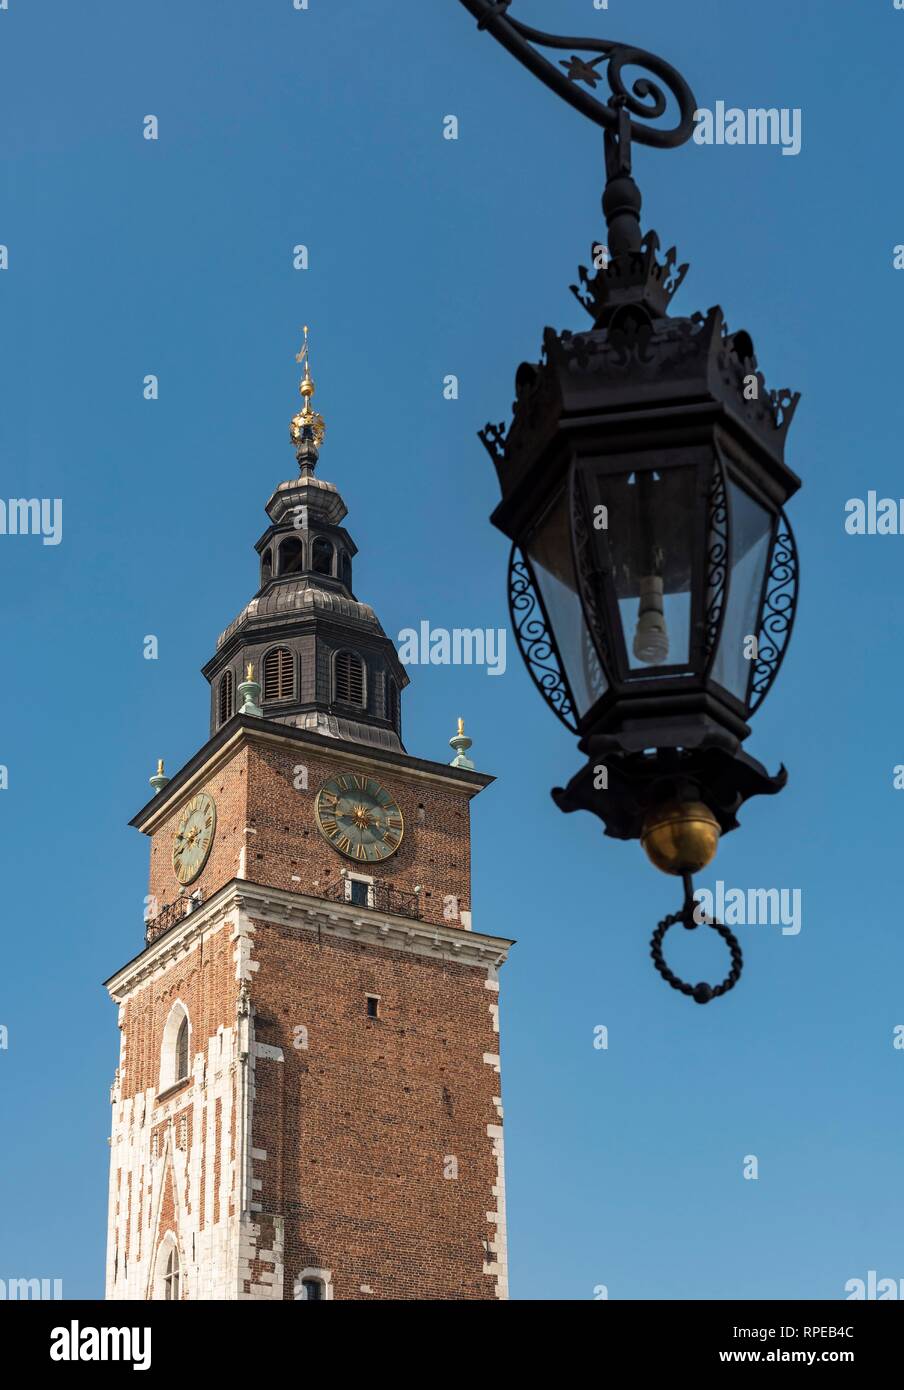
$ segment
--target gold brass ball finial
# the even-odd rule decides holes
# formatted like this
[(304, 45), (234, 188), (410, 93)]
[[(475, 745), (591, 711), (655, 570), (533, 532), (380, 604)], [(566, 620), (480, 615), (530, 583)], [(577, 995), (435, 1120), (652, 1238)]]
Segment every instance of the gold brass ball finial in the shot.
[(304, 402), (303, 409), (293, 417), (290, 423), (290, 437), (297, 451), (311, 442), (318, 450), (322, 443), (325, 432), (325, 424), (322, 416), (312, 409), (311, 399), (315, 393), (315, 384), (310, 372), (310, 353), (308, 339), (309, 326), (303, 325), (304, 340), (301, 348), (296, 356), (296, 362), (304, 364), (304, 373), (299, 385), (299, 392)]
[(677, 801), (666, 803), (651, 810), (645, 818), (640, 837), (642, 846), (652, 863), (663, 872), (677, 876), (697, 873), (709, 864), (715, 856), (720, 836), (720, 827), (716, 818), (707, 806), (699, 801)]

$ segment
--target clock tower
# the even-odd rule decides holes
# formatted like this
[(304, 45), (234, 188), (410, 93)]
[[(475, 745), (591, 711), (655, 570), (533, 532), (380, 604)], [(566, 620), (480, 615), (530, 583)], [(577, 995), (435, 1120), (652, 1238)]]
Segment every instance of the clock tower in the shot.
[(154, 794), (131, 823), (150, 839), (150, 882), (144, 947), (105, 983), (119, 1009), (120, 1057), (113, 1085), (106, 1293), (107, 1299), (499, 1299), (508, 1296), (497, 975), (511, 942), (473, 927), (470, 880), (470, 800), (493, 780), (475, 770), (461, 722), (450, 765), (412, 756), (402, 743), (401, 696), (409, 678), (372, 608), (354, 597), (353, 545), (340, 492), (314, 473), (326, 427), (314, 404), (305, 330), (301, 409), (290, 422), (299, 475), (278, 485), (265, 506), (269, 523), (257, 544), (260, 587), (222, 634), (203, 672), (210, 685), (210, 739), (176, 774), (151, 777)]

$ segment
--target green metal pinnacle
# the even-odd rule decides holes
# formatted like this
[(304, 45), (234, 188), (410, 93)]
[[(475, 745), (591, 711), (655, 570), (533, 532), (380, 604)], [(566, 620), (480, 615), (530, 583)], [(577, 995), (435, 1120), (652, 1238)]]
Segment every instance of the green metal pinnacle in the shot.
[(258, 703), (261, 692), (261, 684), (254, 679), (253, 665), (249, 662), (245, 681), (238, 685), (237, 692), (242, 702), (239, 709), (239, 713), (256, 717), (263, 717), (263, 712)]
[(455, 750), (456, 755), (449, 765), (467, 770), (475, 770), (475, 764), (467, 755), (467, 751), (472, 745), (472, 741), (464, 732), (464, 719), (458, 718), (458, 732), (449, 741), (450, 746)]
[(158, 759), (157, 773), (149, 779), (150, 784), (154, 790), (155, 795), (159, 793), (163, 787), (167, 785), (170, 779), (164, 774), (164, 763), (163, 759)]

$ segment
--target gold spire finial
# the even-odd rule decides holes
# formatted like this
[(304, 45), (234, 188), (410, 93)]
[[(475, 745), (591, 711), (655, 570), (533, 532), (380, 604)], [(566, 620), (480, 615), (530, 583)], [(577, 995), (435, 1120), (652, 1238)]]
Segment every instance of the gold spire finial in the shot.
[(463, 735), (464, 731), (464, 720), (461, 716), (458, 719), (458, 734), (459, 736)]
[(251, 682), (254, 678), (254, 667), (253, 662), (248, 662), (246, 670), (246, 680)]
[(299, 393), (308, 400), (315, 392), (315, 385), (310, 374), (310, 361), (308, 339), (308, 326), (304, 324), (303, 329), (304, 338), (302, 346), (296, 357), (296, 363), (304, 363), (304, 374), (299, 387)]
[(296, 362), (304, 364), (304, 373), (299, 385), (299, 392), (304, 401), (303, 409), (293, 417), (290, 426), (290, 437), (298, 452), (306, 443), (312, 442), (318, 450), (325, 434), (325, 424), (322, 416), (312, 409), (311, 399), (315, 393), (315, 384), (310, 372), (310, 351), (308, 339), (309, 326), (303, 325), (303, 343), (295, 358)]
[(157, 770), (157, 775), (160, 776), (164, 774), (164, 759), (160, 758), (162, 759), (158, 759)]

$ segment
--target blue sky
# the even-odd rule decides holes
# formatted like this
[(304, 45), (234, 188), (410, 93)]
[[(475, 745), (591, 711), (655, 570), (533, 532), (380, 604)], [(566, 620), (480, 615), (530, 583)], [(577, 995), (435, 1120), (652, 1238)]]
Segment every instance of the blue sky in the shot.
[[(329, 425), (319, 471), (342, 488), (359, 551), (355, 585), (393, 635), (406, 626), (504, 626), (507, 544), (486, 520), (497, 499), (495, 473), (474, 431), (508, 415), (516, 364), (537, 357), (544, 325), (577, 329), (589, 322), (567, 289), (601, 227), (602, 134), (523, 72), (454, 0), (422, 5), (316, 0), (302, 13), (289, 4), (164, 0), (153, 6), (12, 1), (0, 15), (0, 243), (9, 246), (9, 270), (0, 273), (3, 495), (64, 498), (63, 543), (0, 536), (6, 667), (0, 689), (3, 877), (0, 1087), (0, 1277), (62, 1277), (67, 1297), (102, 1294), (110, 1085), (117, 1056), (115, 1011), (99, 984), (140, 946), (148, 846), (126, 821), (145, 800), (156, 757), (176, 769), (207, 739), (207, 687), (199, 673), (220, 631), (254, 591), (264, 500), (295, 467), (287, 436), (301, 323), (310, 322), (318, 402)], [(664, 987), (647, 958), (650, 931), (680, 896), (634, 845), (605, 840), (594, 818), (559, 814), (548, 795), (580, 766), (574, 741), (546, 710), (512, 648), (504, 677), (465, 667), (414, 667), (403, 710), (408, 751), (443, 760), (456, 715), (465, 714), (477, 765), (499, 779), (474, 805), (474, 928), (519, 939), (503, 977), (503, 1060), (512, 1295), (517, 1298), (667, 1298), (842, 1298), (848, 1278), (901, 1277), (903, 1060), (892, 1031), (904, 1018), (902, 794), (893, 789), (893, 767), (904, 762), (902, 536), (847, 536), (844, 503), (869, 491), (900, 497), (904, 405), (898, 352), (904, 277), (891, 263), (904, 229), (899, 143), (904, 16), (887, 0), (851, 8), (836, 0), (692, 4), (517, 0), (514, 12), (532, 24), (625, 39), (666, 55), (690, 80), (699, 104), (801, 108), (803, 149), (696, 146), (635, 152), (645, 222), (692, 264), (674, 311), (723, 306), (730, 325), (750, 330), (769, 384), (802, 390), (788, 458), (805, 483), (790, 509), (804, 563), (801, 609), (789, 656), (746, 746), (773, 770), (784, 760), (791, 778), (780, 797), (750, 802), (702, 883), (801, 889), (803, 929), (740, 928), (746, 975), (732, 996), (701, 1009)], [(695, 936), (674, 944), (673, 965), (699, 979), (720, 971), (723, 958)], [(310, 270), (292, 270), (294, 244), (310, 246)], [(445, 374), (461, 377), (459, 401), (442, 399)], [(159, 375), (160, 400), (142, 399), (145, 374)], [(160, 140), (141, 138), (145, 114), (158, 115)], [(159, 661), (141, 657), (147, 633), (159, 637)], [(461, 121), (458, 141), (441, 138), (448, 113)], [(759, 1157), (759, 1180), (742, 1179), (746, 1154)], [(595, 1025), (608, 1026), (609, 1050), (593, 1048)]]

